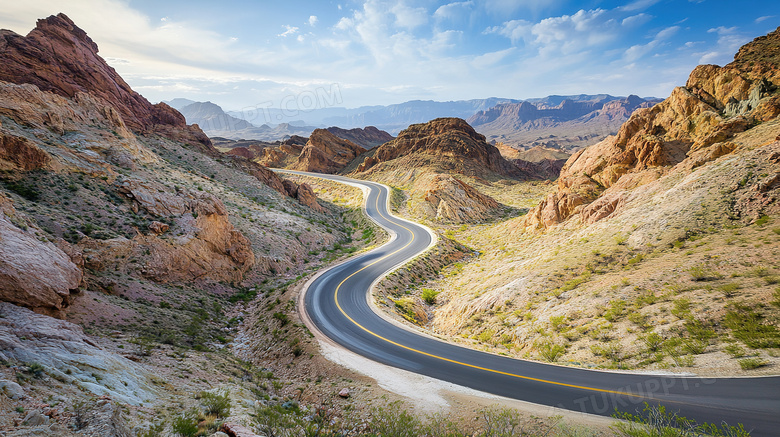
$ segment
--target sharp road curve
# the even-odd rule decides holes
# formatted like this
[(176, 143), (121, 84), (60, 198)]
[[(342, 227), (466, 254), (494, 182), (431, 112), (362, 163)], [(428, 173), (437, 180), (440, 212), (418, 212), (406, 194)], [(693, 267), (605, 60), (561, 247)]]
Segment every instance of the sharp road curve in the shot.
[(431, 243), (432, 237), (424, 227), (392, 216), (388, 211), (388, 188), (380, 184), (327, 175), (309, 175), (367, 187), (366, 208), (367, 215), (395, 236), (389, 243), (328, 270), (311, 282), (304, 296), (304, 309), (310, 329), (318, 331), (343, 347), (378, 362), (481, 391), (506, 397), (575, 411), (609, 416), (617, 410), (635, 413), (643, 408), (643, 403), (661, 404), (685, 417), (715, 423), (743, 424), (756, 435), (776, 435), (780, 426), (780, 377), (726, 378), (673, 377), (666, 375), (636, 374), (586, 370), (515, 359), (469, 349), (421, 335), (392, 324), (375, 313), (368, 303), (369, 288), (377, 278), (425, 250)]

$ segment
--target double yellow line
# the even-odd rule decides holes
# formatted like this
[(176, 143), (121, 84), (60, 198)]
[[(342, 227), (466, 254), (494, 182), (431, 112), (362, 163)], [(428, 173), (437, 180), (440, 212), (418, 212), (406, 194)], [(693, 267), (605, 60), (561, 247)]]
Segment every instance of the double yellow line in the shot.
[(351, 322), (359, 328), (369, 334), (388, 343), (415, 353), (466, 367), (503, 375), (526, 380), (559, 386), (579, 389), (583, 390), (629, 396), (630, 397), (643, 398), (644, 396), (634, 394), (621, 391), (610, 390), (565, 383), (510, 373), (463, 362), (440, 356), (423, 351), (398, 343), (372, 331), (362, 325), (349, 316), (341, 306), (338, 299), (339, 292), (344, 283), (359, 273), (368, 268), (394, 255), (410, 246), (415, 239), (415, 235), (413, 231), (405, 226), (392, 220), (384, 215), (379, 207), (379, 200), (382, 190), (380, 187), (380, 195), (377, 196), (376, 205), (378, 214), (387, 221), (404, 229), (411, 233), (412, 237), (408, 243), (395, 251), (380, 258), (354, 272), (340, 282), (336, 288), (334, 295), (334, 299), (337, 307), (342, 314)]

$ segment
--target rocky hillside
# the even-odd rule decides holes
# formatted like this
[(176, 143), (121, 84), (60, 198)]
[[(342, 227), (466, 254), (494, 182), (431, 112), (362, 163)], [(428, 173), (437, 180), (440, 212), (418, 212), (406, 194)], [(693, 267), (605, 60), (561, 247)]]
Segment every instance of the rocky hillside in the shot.
[(670, 97), (654, 107), (637, 110), (615, 135), (573, 155), (563, 167), (558, 184), (559, 188), (529, 214), (524, 226), (534, 228), (546, 228), (561, 222), (579, 212), (585, 220), (597, 220), (613, 214), (620, 205), (621, 193), (648, 183), (674, 170), (688, 171), (720, 157), (738, 151), (735, 143), (729, 140), (736, 134), (750, 129), (758, 124), (775, 119), (780, 113), (780, 97), (776, 94), (779, 74), (776, 42), (780, 34), (774, 32), (749, 44), (738, 52), (733, 62), (723, 67), (704, 65), (697, 67), (691, 74), (685, 87), (677, 87)]
[[(183, 116), (164, 103), (153, 105), (131, 88), (98, 54), (98, 46), (63, 13), (37, 21), (36, 27), (25, 37), (8, 30), (0, 30), (0, 80), (17, 84), (32, 84), (42, 91), (49, 92), (71, 99), (79, 100), (79, 95), (86, 93), (107, 103), (114, 113), (109, 113), (105, 116), (117, 121), (121, 116), (122, 122), (132, 130), (148, 134), (156, 133), (185, 142), (201, 145), (203, 151), (210, 151), (210, 142), (200, 129), (187, 125)], [(59, 120), (53, 119), (50, 123), (57, 124)]]
[(480, 135), (464, 120), (456, 118), (439, 118), (423, 124), (414, 124), (400, 133), (397, 138), (379, 147), (357, 167), (356, 173), (364, 173), (368, 178), (372, 172), (380, 172), (387, 168), (402, 166), (408, 169), (414, 169), (422, 165), (436, 167), (439, 171), (487, 178), (492, 176), (507, 177), (523, 177), (519, 169), (504, 159), (496, 147), (487, 143), (484, 136)]
[(296, 170), (323, 173), (336, 173), (342, 170), (359, 155), (365, 152), (364, 148), (349, 141), (338, 137), (326, 129), (316, 129), (309, 138), (295, 137), (289, 139), (274, 147), (269, 147), (263, 150), (263, 154), (257, 161), (269, 167), (284, 168)]
[[(136, 93), (97, 55), (97, 45), (64, 15), (43, 19), (26, 38), (3, 30), (0, 70), (0, 293), (0, 360), (0, 386), (5, 393), (0, 419), (3, 431), (45, 424), (55, 435), (73, 435), (70, 430), (106, 436), (140, 434), (186, 409), (168, 411), (167, 406), (192, 404), (193, 394), (227, 383), (247, 366), (224, 346), (238, 333), (243, 305), (259, 295), (270, 299), (252, 313), (274, 334), (244, 333), (256, 341), (256, 348), (246, 348), (246, 356), (273, 366), (278, 357), (297, 358), (292, 347), (303, 348), (308, 341), (301, 330), (288, 326), (292, 306), (280, 300), (288, 287), (322, 265), (382, 237), (364, 219), (354, 201), (347, 205), (343, 199), (360, 197), (360, 192), (339, 192), (339, 204), (318, 200), (311, 185), (284, 179), (246, 157), (221, 153), (197, 127), (185, 125), (183, 116), (165, 104), (153, 105)], [(239, 390), (269, 390), (246, 379)], [(20, 308), (66, 319), (61, 321)]]
[(601, 95), (586, 99), (575, 100), (567, 98), (560, 100), (551, 99), (500, 104), (489, 109), (477, 112), (467, 120), (477, 131), (485, 135), (488, 139), (498, 141), (520, 148), (543, 146), (573, 150), (593, 143), (615, 132), (629, 117), (636, 109), (652, 106), (660, 100), (654, 99), (643, 99), (633, 95), (626, 98), (618, 98), (606, 95)]
[(780, 342), (780, 263), (776, 255), (780, 246), (780, 49), (780, 29), (745, 45), (728, 66), (698, 66), (685, 85), (674, 90), (669, 98), (652, 108), (639, 108), (614, 136), (573, 155), (565, 165), (557, 186), (521, 182), (490, 193), (498, 200), (518, 208), (537, 204), (528, 214), (476, 227), (461, 227), (433, 222), (432, 226), (480, 253), (471, 260), (454, 265), (429, 281), (397, 290), (396, 299), (436, 294), (434, 305), (418, 300), (426, 317), (416, 320), (434, 333), (476, 348), (517, 356), (592, 368), (637, 369), (716, 376), (737, 375), (777, 375), (780, 361), (776, 352)]
[(373, 126), (368, 126), (364, 128), (343, 129), (338, 127), (330, 127), (326, 129), (338, 137), (358, 145), (366, 149), (371, 149), (394, 139), (394, 137), (388, 133)]

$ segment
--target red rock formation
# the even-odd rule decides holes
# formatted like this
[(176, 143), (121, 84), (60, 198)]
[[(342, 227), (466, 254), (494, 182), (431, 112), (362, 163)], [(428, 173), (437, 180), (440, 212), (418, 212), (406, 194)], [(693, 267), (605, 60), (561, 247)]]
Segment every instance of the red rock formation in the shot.
[(736, 147), (727, 141), (733, 136), (750, 128), (754, 120), (765, 121), (780, 114), (780, 99), (771, 95), (780, 83), (780, 28), (766, 36), (758, 38), (741, 49), (733, 62), (724, 67), (705, 65), (696, 67), (691, 74), (685, 87), (677, 87), (667, 99), (652, 108), (638, 109), (620, 129), (618, 134), (573, 155), (566, 163), (561, 171), (558, 190), (529, 212), (524, 225), (531, 228), (545, 228), (563, 221), (580, 209), (585, 220), (591, 222), (611, 215), (621, 204), (617, 197), (611, 197), (584, 209), (576, 207), (594, 202), (606, 189), (622, 190), (633, 188), (656, 179), (676, 166), (682, 170), (689, 170), (733, 151)]
[(430, 206), (433, 218), (457, 223), (472, 222), (485, 219), (490, 212), (500, 206), (495, 200), (488, 196), (482, 194), (469, 185), (449, 175), (435, 175), (427, 185), (427, 189), (423, 196), (424, 201)]
[(0, 131), (0, 168), (8, 169), (31, 170), (42, 168), (48, 165), (51, 159), (49, 155), (25, 138), (8, 135)]
[[(57, 312), (68, 305), (72, 293), (76, 292), (82, 279), (82, 270), (73, 263), (69, 256), (52, 243), (38, 238), (35, 228), (28, 225), (23, 218), (18, 217), (9, 199), (0, 192), (0, 258), (0, 300), (31, 308), (37, 311), (52, 314)], [(23, 228), (18, 227), (16, 223), (24, 223)]]
[(481, 176), (487, 171), (506, 176), (519, 177), (524, 176), (520, 170), (502, 157), (498, 149), (485, 141), (485, 137), (477, 132), (464, 120), (457, 118), (439, 118), (423, 124), (415, 124), (401, 132), (397, 138), (377, 148), (374, 154), (363, 161), (357, 168), (358, 173), (365, 172), (379, 164), (415, 154), (428, 156), (438, 160), (447, 161), (451, 170), (465, 174), (477, 172)]
[(363, 147), (357, 145), (347, 140), (342, 139), (325, 129), (316, 129), (311, 135), (306, 145), (303, 149), (298, 157), (296, 164), (291, 167), (296, 170), (324, 173), (334, 173), (339, 171), (345, 167), (355, 158), (366, 151)]
[(388, 133), (373, 126), (369, 126), (364, 128), (344, 129), (337, 127), (330, 127), (326, 129), (341, 139), (347, 140), (366, 149), (370, 149), (392, 140), (394, 137)]
[(215, 153), (207, 136), (196, 126), (187, 126), (184, 117), (178, 111), (163, 103), (153, 105), (129, 86), (98, 54), (98, 47), (87, 34), (63, 14), (38, 20), (36, 27), (26, 37), (7, 30), (0, 31), (0, 80), (20, 84), (33, 84), (42, 90), (73, 98), (81, 91), (99, 98), (118, 111), (124, 121), (132, 130), (143, 133), (155, 133), (180, 141), (200, 145), (203, 151)]

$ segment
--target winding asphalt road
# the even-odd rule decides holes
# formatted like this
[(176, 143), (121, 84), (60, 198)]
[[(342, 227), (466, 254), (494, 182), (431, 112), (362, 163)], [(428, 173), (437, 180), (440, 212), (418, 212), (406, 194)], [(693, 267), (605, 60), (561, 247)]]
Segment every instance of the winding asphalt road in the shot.
[(714, 423), (742, 424), (756, 436), (780, 436), (780, 377), (728, 378), (671, 377), (667, 375), (636, 374), (586, 370), (515, 359), (469, 349), (417, 334), (388, 322), (373, 311), (368, 302), (370, 288), (375, 279), (425, 250), (432, 242), (430, 233), (422, 226), (391, 216), (387, 208), (388, 188), (380, 184), (327, 175), (307, 174), (312, 176), (369, 187), (366, 207), (367, 215), (395, 236), (389, 243), (328, 270), (313, 281), (305, 292), (304, 309), (308, 317), (309, 328), (320, 332), (347, 349), (381, 363), (500, 396), (581, 412), (609, 416), (617, 410), (633, 413), (642, 410), (644, 403), (661, 404), (687, 418)]

